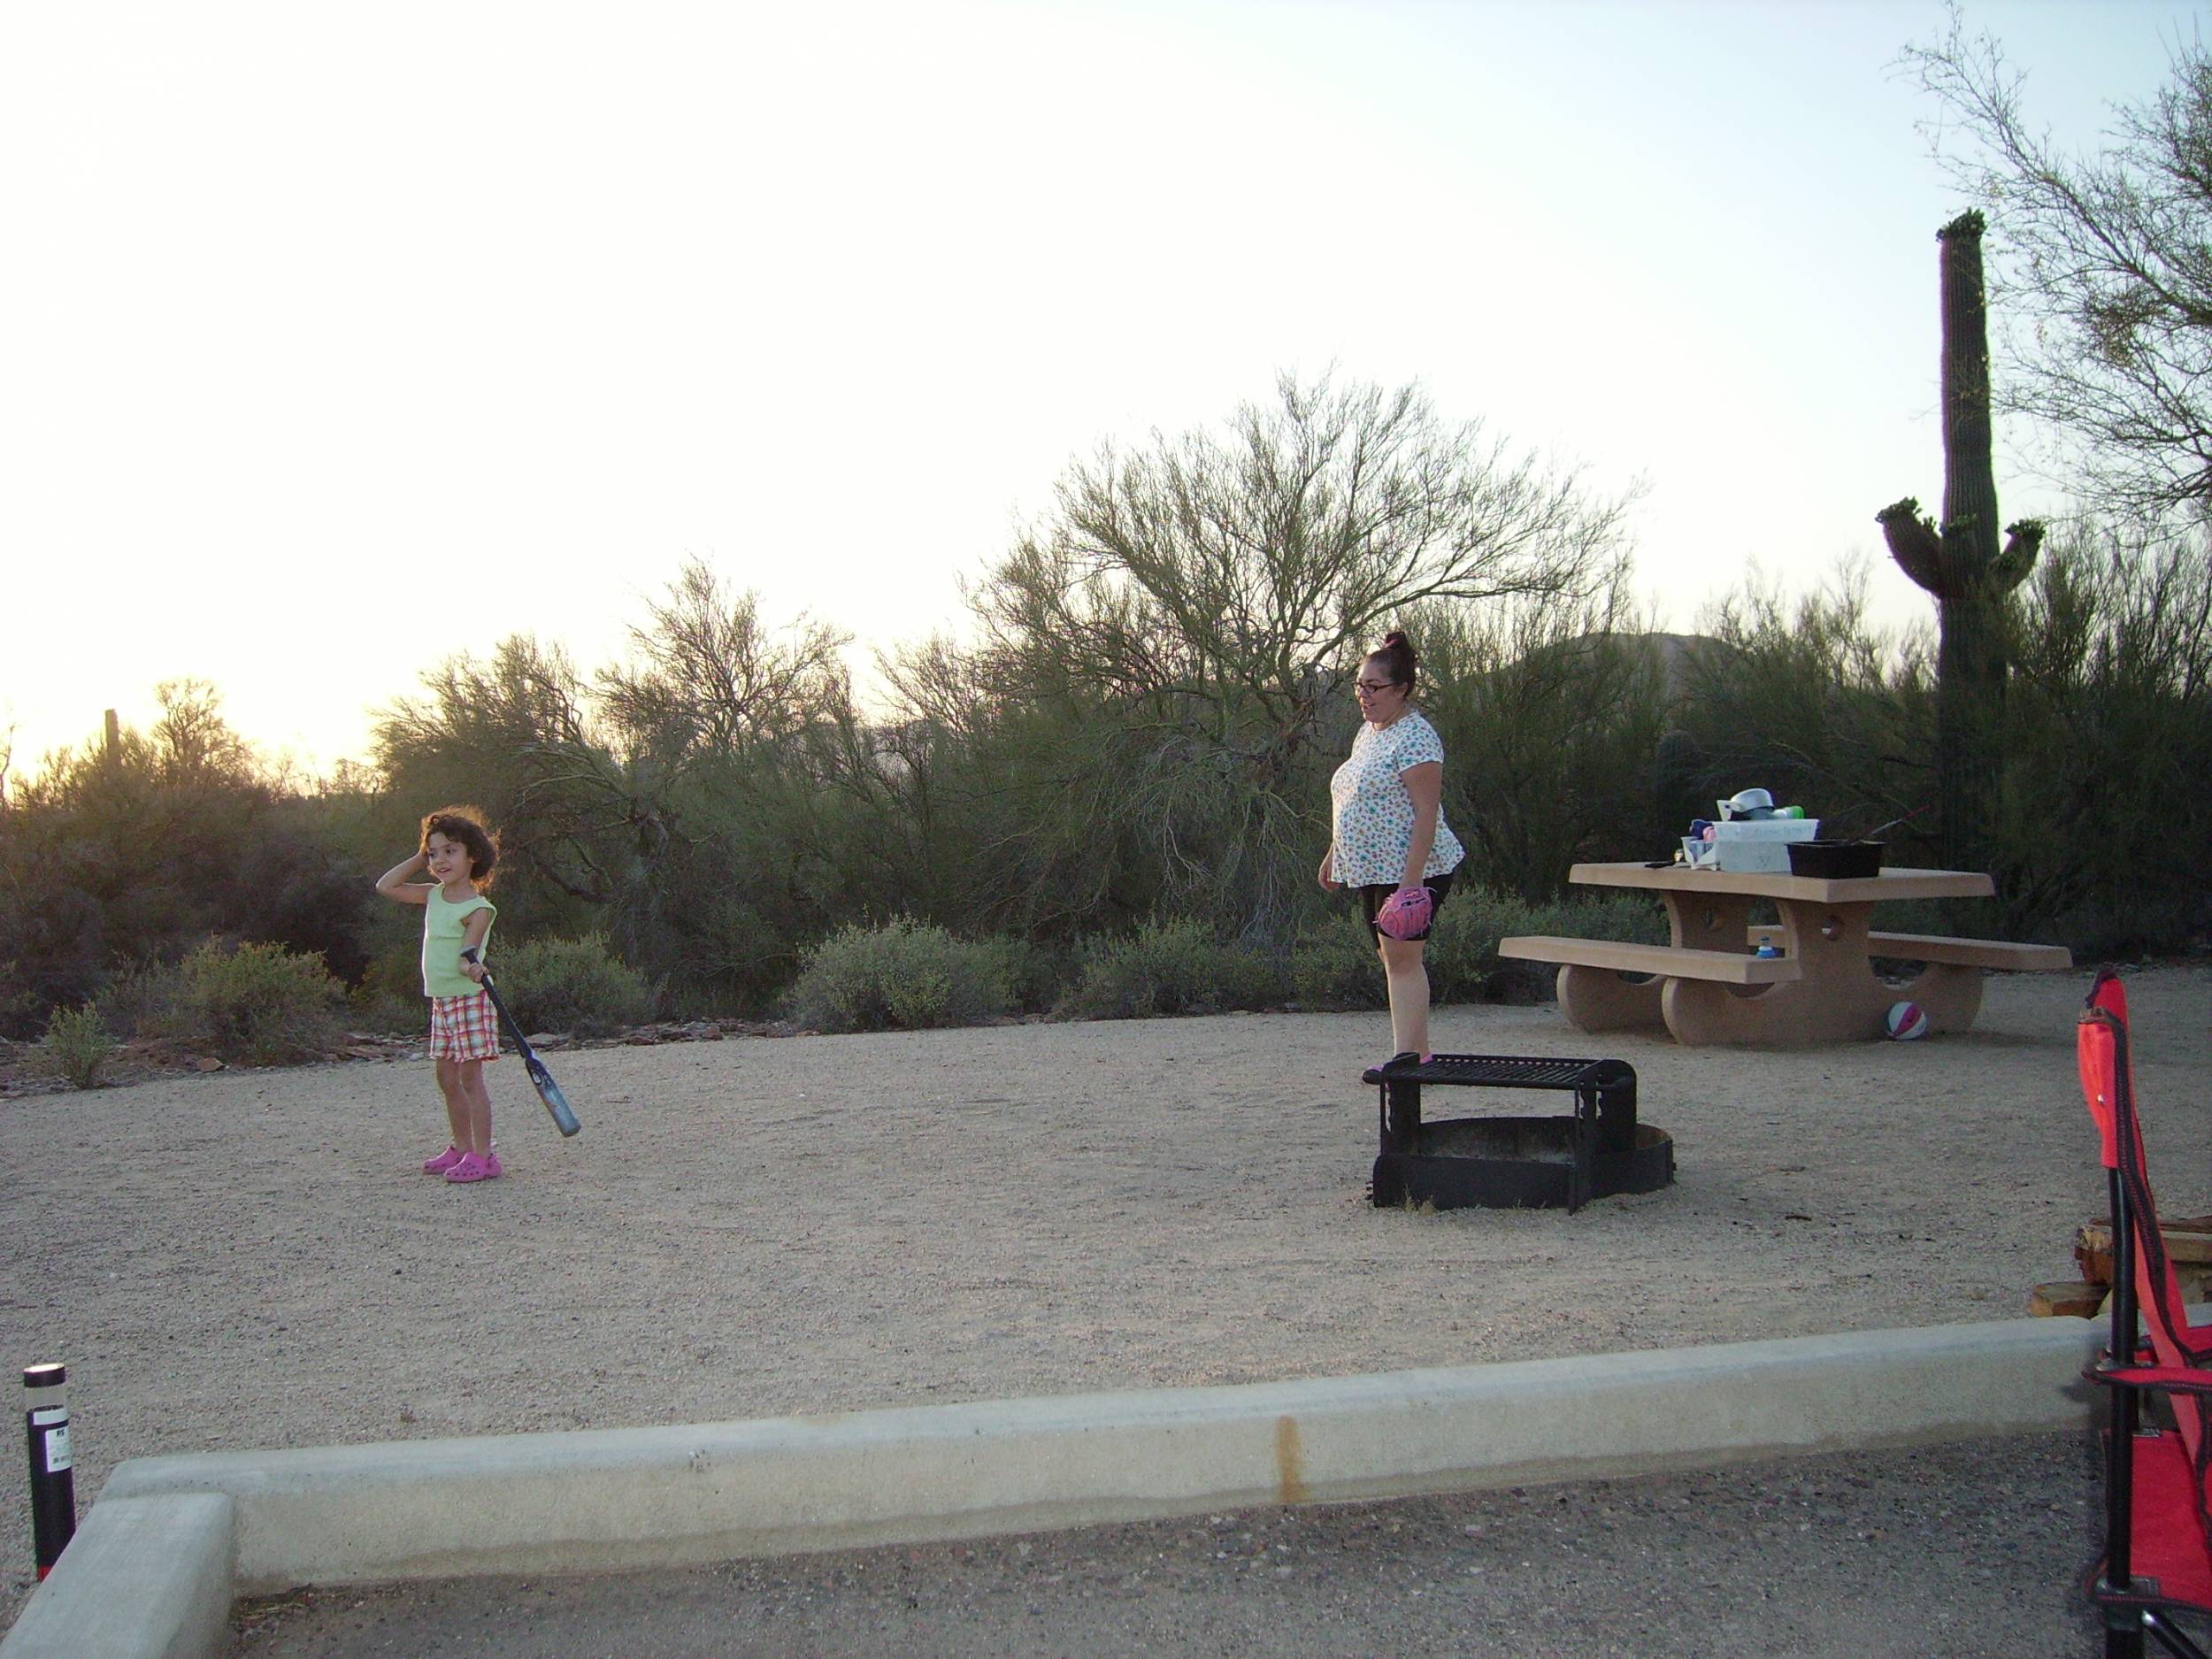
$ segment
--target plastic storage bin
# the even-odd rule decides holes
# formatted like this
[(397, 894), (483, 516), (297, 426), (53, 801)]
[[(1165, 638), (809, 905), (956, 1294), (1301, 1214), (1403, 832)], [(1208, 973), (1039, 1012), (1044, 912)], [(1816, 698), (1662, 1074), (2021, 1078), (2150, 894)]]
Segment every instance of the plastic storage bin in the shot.
[(1879, 875), (1886, 845), (1879, 841), (1815, 841), (1790, 843), (1786, 847), (1792, 873), (1801, 876), (1831, 879), (1859, 879)]
[(1788, 844), (1817, 839), (1819, 820), (1814, 818), (1733, 820), (1714, 825), (1714, 842), (1717, 869), (1726, 872), (1750, 873), (1789, 873), (1791, 867)]

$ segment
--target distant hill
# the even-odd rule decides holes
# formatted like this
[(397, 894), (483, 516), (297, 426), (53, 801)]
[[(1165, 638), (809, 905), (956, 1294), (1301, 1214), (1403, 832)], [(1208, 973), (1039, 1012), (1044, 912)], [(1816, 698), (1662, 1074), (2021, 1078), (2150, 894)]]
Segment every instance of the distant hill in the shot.
[(1689, 691), (1693, 672), (1721, 665), (1740, 654), (1738, 648), (1710, 636), (1667, 633), (1587, 634), (1541, 649), (1545, 654), (1575, 654), (1610, 644), (1656, 667), (1665, 702), (1671, 704), (1682, 701)]

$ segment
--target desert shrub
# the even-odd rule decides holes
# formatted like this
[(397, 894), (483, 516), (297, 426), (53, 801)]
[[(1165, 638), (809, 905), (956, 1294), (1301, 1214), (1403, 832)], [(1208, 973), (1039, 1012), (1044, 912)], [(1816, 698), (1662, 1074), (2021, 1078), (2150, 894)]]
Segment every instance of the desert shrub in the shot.
[(27, 982), (19, 964), (12, 960), (0, 960), (0, 1040), (16, 1040), (34, 1038), (42, 1028), (40, 1020), (47, 1004)]
[(1053, 1010), (1056, 1018), (1075, 1019), (1135, 1018), (1215, 1013), (1234, 1009), (1261, 1008), (1284, 1001), (1290, 992), (1287, 969), (1252, 949), (1218, 942), (1205, 925), (1191, 919), (1147, 922), (1130, 936), (1094, 938), (1081, 949), (1078, 978)]
[(227, 726), (211, 686), (174, 680), (158, 687), (162, 714), (150, 728), (50, 753), (34, 774), (12, 784), (0, 825), (0, 1017), (10, 1036), (37, 1035), (54, 1006), (77, 1007), (102, 993), (117, 962), (176, 961), (211, 935), (280, 944), (350, 976), (362, 965), (354, 942), (371, 891), (358, 864), (340, 856), (327, 838), (326, 817)]
[(491, 965), (502, 999), (526, 1032), (558, 1032), (583, 1037), (602, 1037), (651, 1018), (657, 1001), (652, 988), (642, 976), (611, 954), (604, 936), (594, 934), (572, 939), (534, 939), (497, 953)]
[(115, 970), (91, 1004), (100, 1012), (104, 1026), (112, 1033), (146, 1036), (159, 1035), (177, 993), (177, 969), (128, 964)]
[(392, 1033), (417, 1033), (426, 1030), (427, 1003), (421, 988), (419, 951), (412, 949), (389, 951), (371, 960), (359, 982), (348, 990), (344, 1014), (349, 1024), (363, 1030)]
[(979, 965), (997, 1006), (1005, 1011), (1036, 1012), (1049, 1010), (1064, 989), (1060, 956), (1021, 937), (995, 933), (975, 942)]
[(1671, 713), (1669, 685), (1684, 641), (1671, 636), (1616, 632), (1636, 626), (1617, 584), (1569, 605), (1548, 598), (1491, 605), (1437, 607), (1420, 615), (1414, 634), (1423, 653), (1423, 709), (1443, 737), (1447, 753), (1445, 813), (1468, 852), (1461, 879), (1540, 899), (1560, 890), (1575, 862), (1632, 857), (1658, 825), (1655, 757)]
[(1327, 925), (1300, 938), (1293, 947), (1288, 971), (1296, 1001), (1303, 1008), (1317, 1010), (1379, 1009), (1387, 1005), (1386, 986), (1373, 943), (1355, 914), (1334, 918)]
[(2081, 541), (2049, 550), (2019, 599), (2004, 746), (2010, 763), (1994, 832), (2001, 926), (2016, 937), (2056, 937), (2073, 946), (2078, 958), (2175, 949), (2212, 929), (2212, 910), (2190, 849), (2203, 845), (2212, 818), (2212, 564), (2197, 537), (2162, 546), (2130, 545), (2084, 533)]
[(832, 1032), (928, 1028), (979, 1023), (1005, 1011), (1017, 957), (1007, 949), (963, 941), (935, 926), (900, 918), (879, 926), (848, 926), (809, 950), (789, 1002), (794, 1018), (804, 1025)]
[(234, 947), (209, 941), (171, 968), (149, 970), (134, 977), (127, 994), (111, 1005), (134, 1009), (136, 1030), (242, 1064), (281, 1064), (308, 1059), (328, 1050), (339, 1037), (333, 1009), (342, 992), (319, 956), (301, 955), (275, 944), (247, 943)]
[(117, 1047), (96, 1008), (88, 1006), (74, 1009), (55, 1009), (48, 1022), (42, 1043), (46, 1063), (73, 1087), (82, 1090), (94, 1086), (104, 1065)]

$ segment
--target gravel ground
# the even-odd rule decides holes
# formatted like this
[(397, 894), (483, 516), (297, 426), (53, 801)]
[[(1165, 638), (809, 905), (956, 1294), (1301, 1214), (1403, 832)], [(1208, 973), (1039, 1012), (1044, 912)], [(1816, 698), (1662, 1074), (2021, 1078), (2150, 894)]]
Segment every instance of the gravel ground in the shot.
[[(443, 1131), (426, 1065), (367, 1060), (0, 1100), (0, 1211), (12, 1260), (0, 1282), (0, 1342), (11, 1363), (68, 1363), (81, 1503), (125, 1457), (686, 1422), (1147, 1386), (1235, 1383), (1982, 1319), (2022, 1312), (2034, 1283), (2070, 1276), (2073, 1229), (2102, 1209), (2102, 1187), (2071, 1048), (2086, 973), (1994, 976), (1975, 1030), (1935, 1040), (1775, 1053), (1681, 1048), (1660, 1037), (1573, 1033), (1550, 1007), (1440, 1010), (1437, 1046), (1455, 1052), (1619, 1056), (1638, 1070), (1644, 1120), (1672, 1131), (1680, 1175), (1669, 1189), (1562, 1211), (1376, 1210), (1366, 1199), (1376, 1103), (1357, 1076), (1388, 1041), (1380, 1015), (1279, 1015), (622, 1047), (554, 1056), (585, 1133), (556, 1137), (511, 1062), (494, 1068), (504, 1178), (457, 1188), (418, 1172)], [(2177, 964), (2131, 976), (2148, 1141), (2166, 1209), (2212, 1212), (2202, 1148), (2212, 1142), (2211, 971)], [(0, 1623), (11, 1623), (33, 1584), (26, 1484), (0, 1482)], [(1545, 1110), (1540, 1097), (1440, 1095), (1430, 1116)]]
[(1978, 1659), (2096, 1652), (2099, 1631), (2075, 1585), (2094, 1552), (2098, 1476), (2088, 1438), (2069, 1434), (1834, 1455), (1634, 1481), (1530, 1488), (1382, 1503), (1279, 1509), (958, 1544), (886, 1548), (634, 1575), (549, 1579), (515, 1578), (312, 1592), (240, 1604), (232, 1659), (361, 1659), (401, 1654), (456, 1659), (982, 1659), (995, 1656), (1323, 1659), (1372, 1654), (1566, 1659), (1615, 1653), (1647, 1659)]

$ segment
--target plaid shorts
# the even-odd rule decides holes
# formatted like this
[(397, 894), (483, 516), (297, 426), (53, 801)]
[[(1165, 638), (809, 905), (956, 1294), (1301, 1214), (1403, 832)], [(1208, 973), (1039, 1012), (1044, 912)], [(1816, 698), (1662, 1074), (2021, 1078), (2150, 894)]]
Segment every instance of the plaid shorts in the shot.
[(495, 1060), (500, 1053), (495, 1018), (488, 997), (480, 991), (463, 995), (431, 998), (430, 1058), (458, 1061)]

